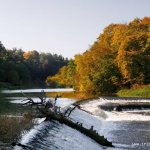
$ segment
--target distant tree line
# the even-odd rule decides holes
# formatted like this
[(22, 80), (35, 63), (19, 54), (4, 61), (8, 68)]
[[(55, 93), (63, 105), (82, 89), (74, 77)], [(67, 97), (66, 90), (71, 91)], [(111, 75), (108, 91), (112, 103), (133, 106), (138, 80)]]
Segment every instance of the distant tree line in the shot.
[(142, 19), (135, 18), (131, 23), (125, 24), (111, 24), (104, 29), (103, 33), (99, 35), (99, 36), (92, 46), (88, 50), (82, 54), (76, 55), (74, 60), (70, 61), (67, 66), (62, 67), (59, 71), (58, 74), (52, 77), (48, 77), (46, 81), (54, 81), (69, 86), (73, 86), (76, 90), (85, 92), (89, 93), (89, 92), (102, 94), (103, 93), (113, 93), (120, 89), (127, 88), (135, 88), (144, 85), (150, 84), (150, 17), (146, 17)]
[[(35, 87), (44, 86), (45, 84), (45, 80), (47, 76), (52, 76), (56, 74), (60, 68), (68, 64), (68, 59), (63, 57), (60, 55), (48, 53), (39, 53), (35, 50), (24, 52), (23, 50), (14, 48), (15, 49), (10, 50), (5, 48), (1, 42), (0, 43), (0, 86), (1, 88), (6, 85), (15, 86), (23, 86), (21, 87), (30, 86)], [(53, 82), (51, 82), (50, 86), (55, 87), (60, 85)]]

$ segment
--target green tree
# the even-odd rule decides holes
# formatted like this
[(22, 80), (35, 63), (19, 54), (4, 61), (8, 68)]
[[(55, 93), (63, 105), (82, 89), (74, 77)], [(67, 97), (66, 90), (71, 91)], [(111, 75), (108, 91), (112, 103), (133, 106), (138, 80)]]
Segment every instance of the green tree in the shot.
[(9, 82), (13, 85), (19, 85), (19, 76), (17, 71), (15, 70), (10, 70), (9, 72), (8, 70), (7, 77), (8, 82)]

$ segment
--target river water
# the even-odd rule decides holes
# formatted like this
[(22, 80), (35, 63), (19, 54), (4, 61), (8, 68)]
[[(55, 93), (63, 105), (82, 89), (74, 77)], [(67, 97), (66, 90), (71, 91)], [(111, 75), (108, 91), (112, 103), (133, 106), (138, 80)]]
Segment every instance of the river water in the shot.
[[(116, 111), (106, 111), (102, 110), (99, 106), (109, 103), (127, 103), (131, 102), (135, 104), (139, 102), (145, 103), (149, 103), (150, 101), (149, 99), (125, 99), (101, 97), (102, 98), (97, 99), (81, 104), (82, 110), (77, 109), (71, 114), (70, 118), (83, 124), (84, 127), (89, 128), (94, 125), (94, 129), (101, 135), (104, 135), (108, 140), (112, 142), (115, 148), (108, 148), (100, 145), (88, 137), (82, 134), (78, 131), (58, 122), (54, 121), (44, 121), (44, 118), (39, 120), (39, 124), (33, 127), (34, 128), (27, 132), (22, 134), (22, 137), (19, 142), (20, 143), (27, 146), (26, 150), (27, 149), (32, 150), (58, 150), (56, 149), (65, 150), (105, 150), (103, 149), (110, 150), (146, 150), (150, 149), (150, 109), (136, 110), (124, 110), (120, 112)], [(67, 107), (73, 103), (74, 103), (74, 100), (62, 98), (59, 98), (57, 104), (62, 107)], [(14, 146), (13, 150), (23, 150), (23, 148), (18, 146)], [(18, 103), (19, 101), (18, 99), (12, 98), (16, 100), (14, 102)]]

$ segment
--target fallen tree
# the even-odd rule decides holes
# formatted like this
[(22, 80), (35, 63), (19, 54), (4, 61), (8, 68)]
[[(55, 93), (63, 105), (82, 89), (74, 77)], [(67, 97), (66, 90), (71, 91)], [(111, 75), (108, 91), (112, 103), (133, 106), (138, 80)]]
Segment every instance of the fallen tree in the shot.
[(80, 105), (78, 104), (74, 104), (66, 109), (67, 110), (62, 110), (61, 107), (56, 106), (57, 100), (60, 96), (56, 95), (56, 96), (53, 101), (52, 99), (46, 100), (46, 97), (44, 91), (42, 91), (41, 95), (43, 96), (38, 96), (40, 101), (39, 102), (35, 102), (32, 98), (27, 96), (24, 93), (23, 95), (27, 97), (23, 102), (25, 102), (24, 105), (36, 106), (36, 108), (40, 114), (38, 114), (43, 116), (41, 117), (46, 117), (45, 121), (50, 120), (55, 120), (59, 122), (77, 130), (85, 135), (89, 137), (101, 145), (110, 147), (114, 147), (112, 144), (112, 142), (109, 142), (104, 136), (100, 136), (95, 129), (94, 131), (92, 125), (90, 129), (84, 127), (81, 123), (74, 121), (69, 117), (73, 111), (77, 108), (80, 109)]

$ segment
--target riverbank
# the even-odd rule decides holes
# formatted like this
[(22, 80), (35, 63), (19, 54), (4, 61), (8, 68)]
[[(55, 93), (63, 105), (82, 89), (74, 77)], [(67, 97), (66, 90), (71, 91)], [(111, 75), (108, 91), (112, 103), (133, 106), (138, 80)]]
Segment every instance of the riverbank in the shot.
[(124, 97), (137, 97), (150, 98), (150, 85), (146, 85), (148, 86), (144, 86), (134, 89), (123, 89), (114, 94), (113, 92), (113, 94), (103, 95), (104, 94), (100, 95), (92, 94), (81, 92), (73, 91), (75, 92), (57, 92), (47, 93), (47, 96), (50, 97), (55, 97), (57, 95), (61, 95), (62, 97), (75, 99), (75, 100), (79, 101), (83, 101), (91, 99), (95, 99), (101, 96), (109, 96)]
[(139, 97), (150, 98), (150, 85), (146, 85), (148, 86), (144, 86), (134, 89), (124, 89), (117, 92), (117, 95), (120, 97)]

